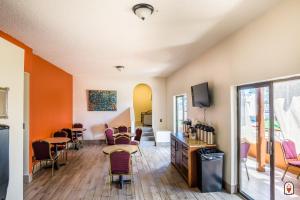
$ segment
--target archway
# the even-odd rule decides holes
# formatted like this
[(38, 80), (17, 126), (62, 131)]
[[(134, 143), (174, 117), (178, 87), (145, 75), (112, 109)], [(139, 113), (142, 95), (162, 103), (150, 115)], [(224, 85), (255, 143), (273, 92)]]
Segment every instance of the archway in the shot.
[(150, 86), (146, 84), (142, 83), (137, 85), (136, 85), (133, 92), (133, 103), (135, 118), (135, 127), (152, 127), (152, 91)]

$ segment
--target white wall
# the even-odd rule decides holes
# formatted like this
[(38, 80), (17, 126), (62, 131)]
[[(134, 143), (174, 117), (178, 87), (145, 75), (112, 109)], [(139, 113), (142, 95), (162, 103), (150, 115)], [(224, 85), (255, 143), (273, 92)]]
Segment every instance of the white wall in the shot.
[(10, 139), (9, 143), (10, 147), (9, 160), (10, 179), (9, 184), (7, 198), (9, 200), (19, 200), (23, 199), (23, 131), (22, 127), (23, 119), (23, 89), (24, 79), (24, 50), (14, 45), (0, 37), (0, 87), (9, 87), (8, 106), (8, 119), (0, 119), (0, 124), (6, 124), (10, 126)]
[[(74, 122), (81, 122), (87, 129), (84, 139), (90, 140), (93, 139), (104, 139), (103, 131), (104, 132), (103, 124), (109, 122), (121, 114), (122, 112), (131, 107), (133, 107), (133, 91), (135, 86), (140, 83), (144, 83), (148, 84), (151, 88), (153, 92), (153, 102), (152, 106), (153, 110), (153, 130), (164, 129), (166, 126), (165, 90), (165, 79), (159, 78), (141, 78), (137, 77), (133, 78), (125, 78), (94, 76), (95, 77), (87, 76), (73, 76), (73, 99), (74, 103), (73, 104), (74, 108), (73, 113), (73, 118)], [(117, 111), (102, 112), (96, 111), (87, 111), (87, 95), (86, 91), (91, 89), (98, 90), (117, 90)], [(160, 119), (164, 120), (160, 123)], [(97, 128), (94, 130), (95, 126)]]
[(173, 127), (172, 99), (174, 95), (188, 93), (188, 117), (192, 119), (197, 119), (202, 120), (203, 116), (203, 111), (198, 108), (193, 108), (191, 104), (191, 96), (190, 87), (195, 84), (207, 81), (213, 94), (214, 105), (207, 110), (207, 120), (215, 126), (217, 134), (217, 143), (219, 148), (225, 151), (225, 181), (232, 185), (236, 185), (236, 141), (235, 94), (231, 100), (231, 97), (234, 92), (234, 86), (246, 83), (255, 82), (286, 76), (294, 75), (300, 73), (300, 27), (299, 23), (300, 19), (300, 0), (287, 0), (282, 2), (260, 18), (255, 20), (250, 24), (229, 37), (225, 40), (207, 51), (192, 62), (169, 77), (166, 84), (167, 90), (167, 108), (167, 121), (169, 130)]

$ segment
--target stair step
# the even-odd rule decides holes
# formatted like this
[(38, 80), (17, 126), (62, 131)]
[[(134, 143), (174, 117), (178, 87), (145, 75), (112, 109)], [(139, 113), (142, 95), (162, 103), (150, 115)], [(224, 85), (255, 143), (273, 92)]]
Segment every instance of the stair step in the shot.
[(144, 132), (143, 131), (142, 136), (154, 136), (154, 133), (152, 132)]
[(142, 136), (141, 139), (143, 141), (155, 141), (155, 137), (153, 136)]

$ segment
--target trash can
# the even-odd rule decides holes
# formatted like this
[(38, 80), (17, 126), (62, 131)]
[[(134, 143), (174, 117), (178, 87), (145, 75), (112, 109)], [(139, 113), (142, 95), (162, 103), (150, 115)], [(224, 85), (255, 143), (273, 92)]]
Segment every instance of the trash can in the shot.
[(223, 173), (223, 162), (224, 152), (221, 151), (215, 148), (203, 148), (197, 151), (197, 167), (198, 183), (198, 187), (201, 191), (202, 192), (217, 192), (222, 191)]

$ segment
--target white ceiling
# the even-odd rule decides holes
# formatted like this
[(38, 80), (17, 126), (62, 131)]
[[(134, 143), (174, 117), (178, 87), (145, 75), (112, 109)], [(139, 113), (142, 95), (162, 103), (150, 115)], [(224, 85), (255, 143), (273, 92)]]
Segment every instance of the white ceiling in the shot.
[[(128, 76), (167, 76), (174, 71), (197, 57), (202, 52), (245, 24), (250, 22), (254, 18), (260, 15), (280, 0), (155, 0), (147, 1), (125, 0), (5, 0), (0, 0), (0, 29), (20, 40), (32, 48), (36, 54), (61, 67), (74, 75), (91, 75), (106, 76), (114, 74), (120, 74)], [(131, 8), (137, 3), (149, 3), (154, 6), (156, 11), (149, 19), (143, 21), (133, 14)], [(120, 73), (112, 67), (116, 65), (123, 65), (127, 68)]]

